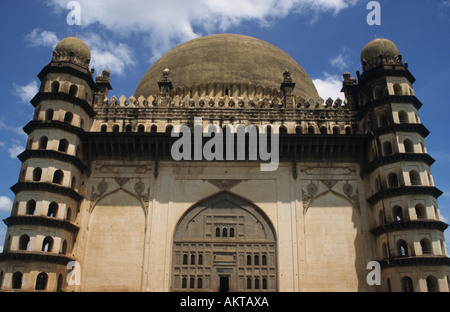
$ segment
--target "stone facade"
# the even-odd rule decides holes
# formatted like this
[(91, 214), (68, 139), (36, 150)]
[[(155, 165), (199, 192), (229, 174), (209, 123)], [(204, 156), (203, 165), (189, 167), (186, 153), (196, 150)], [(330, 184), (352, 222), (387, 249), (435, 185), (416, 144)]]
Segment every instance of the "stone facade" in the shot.
[[(449, 291), (450, 263), (442, 234), (448, 225), (440, 220), (437, 200), (442, 192), (434, 186), (430, 167), (435, 160), (426, 152), (425, 139), (429, 133), (419, 118), (420, 101), (414, 96), (413, 84), (415, 80), (393, 44), (378, 38), (367, 45), (362, 53), (363, 73), (354, 78), (347, 72), (343, 76), (344, 99), (320, 99), (309, 77), (285, 54), (257, 39), (234, 35), (218, 35), (194, 40), (186, 45), (197, 54), (198, 68), (213, 70), (215, 65), (203, 50), (213, 43), (228, 49), (236, 44), (256, 62), (244, 74), (231, 81), (239, 65), (222, 63), (218, 56), (215, 75), (206, 75), (205, 81), (198, 81), (199, 73), (186, 76), (197, 68), (194, 64), (180, 72), (176, 69), (186, 67), (179, 58), (184, 45), (171, 51), (150, 69), (133, 96), (109, 97), (111, 73), (106, 70), (94, 80), (89, 64), (90, 51), (79, 38), (66, 38), (56, 47), (53, 59), (39, 75), (42, 84), (39, 92), (31, 102), (36, 109), (35, 117), (24, 129), (29, 136), (27, 148), (19, 157), (23, 164), (18, 183), (11, 188), (16, 195), (10, 217), (4, 221), (8, 227), (4, 251), (0, 256), (0, 286), (3, 291), (147, 291), (155, 292), (212, 291)], [(277, 171), (261, 172), (261, 160), (250, 160), (250, 144), (245, 145), (246, 161), (173, 161), (170, 150), (176, 140), (169, 134), (178, 124), (193, 127), (195, 117), (201, 117), (203, 132), (211, 125), (223, 130), (226, 126), (269, 126), (279, 134), (279, 165)], [(381, 285), (373, 286), (367, 284), (367, 263), (377, 260), (381, 266)], [(282, 62), (284, 58), (291, 68), (272, 69), (268, 74), (256, 60)], [(227, 80), (209, 81), (222, 73)], [(158, 91), (148, 95), (143, 93), (153, 88)], [(155, 74), (155, 69), (173, 66)]]

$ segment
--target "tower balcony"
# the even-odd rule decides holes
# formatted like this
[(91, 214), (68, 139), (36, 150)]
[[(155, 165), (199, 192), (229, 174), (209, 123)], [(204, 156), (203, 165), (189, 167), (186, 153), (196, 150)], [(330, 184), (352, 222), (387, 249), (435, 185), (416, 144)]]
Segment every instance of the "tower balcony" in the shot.
[(62, 195), (67, 196), (73, 199), (79, 203), (83, 198), (83, 196), (73, 189), (50, 183), (40, 182), (20, 182), (11, 187), (11, 189), (15, 195), (23, 191), (40, 191), (53, 193)]
[(431, 167), (434, 163), (435, 159), (428, 154), (424, 153), (397, 153), (387, 156), (379, 157), (364, 166), (364, 170), (367, 175), (371, 173), (378, 168), (382, 166), (396, 163), (401, 162), (423, 162), (427, 165)]
[(70, 262), (75, 261), (75, 258), (69, 257), (66, 255), (44, 252), (19, 251), (7, 251), (0, 254), (0, 262), (11, 261), (18, 261), (39, 262), (43, 262), (57, 264), (66, 265)]
[(379, 261), (382, 269), (385, 269), (395, 267), (406, 267), (410, 266), (414, 267), (421, 266), (450, 266), (450, 258), (445, 256), (422, 255), (420, 256), (412, 256), (390, 257)]
[(16, 225), (28, 225), (48, 227), (63, 229), (76, 234), (79, 230), (78, 226), (66, 220), (58, 219), (50, 217), (40, 216), (35, 216), (29, 215), (31, 216), (12, 216), (8, 218), (3, 220), (6, 226), (10, 227)]
[(31, 104), (36, 108), (42, 101), (46, 101), (50, 100), (54, 101), (58, 100), (68, 102), (77, 106), (81, 107), (90, 117), (94, 117), (96, 114), (89, 102), (85, 100), (63, 92), (40, 92), (31, 100)]
[(381, 200), (394, 197), (406, 195), (427, 195), (435, 197), (436, 199), (441, 196), (443, 192), (437, 188), (433, 186), (420, 186), (414, 185), (412, 186), (403, 186), (390, 188), (382, 190), (376, 193), (367, 199), (368, 202), (373, 205)]
[(378, 236), (383, 234), (392, 232), (396, 231), (413, 230), (427, 229), (436, 230), (443, 232), (447, 229), (449, 225), (441, 221), (425, 219), (420, 219), (418, 220), (412, 220), (400, 221), (392, 222), (380, 225), (371, 229), (372, 234)]

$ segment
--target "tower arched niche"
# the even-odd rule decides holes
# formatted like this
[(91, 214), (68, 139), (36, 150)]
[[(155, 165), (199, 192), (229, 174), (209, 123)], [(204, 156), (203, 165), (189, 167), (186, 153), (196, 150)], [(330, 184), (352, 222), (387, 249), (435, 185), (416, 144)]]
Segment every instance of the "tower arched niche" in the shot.
[(306, 210), (304, 219), (305, 237), (306, 274), (306, 291), (336, 291), (359, 291), (365, 289), (366, 260), (359, 253), (364, 247), (362, 235), (360, 211), (345, 197), (332, 191), (328, 191), (314, 198)]
[(137, 291), (141, 290), (145, 229), (146, 220), (144, 207), (139, 199), (124, 190), (120, 189), (106, 195), (97, 201), (90, 214), (87, 236), (86, 250), (83, 268), (83, 277), (82, 281), (83, 291), (99, 291), (106, 292)]
[(275, 229), (269, 219), (260, 208), (251, 202), (228, 191), (224, 191), (198, 202), (188, 209), (180, 219), (175, 228), (173, 238), (172, 271), (171, 290), (176, 291), (273, 291), (278, 290), (277, 281), (277, 242)]

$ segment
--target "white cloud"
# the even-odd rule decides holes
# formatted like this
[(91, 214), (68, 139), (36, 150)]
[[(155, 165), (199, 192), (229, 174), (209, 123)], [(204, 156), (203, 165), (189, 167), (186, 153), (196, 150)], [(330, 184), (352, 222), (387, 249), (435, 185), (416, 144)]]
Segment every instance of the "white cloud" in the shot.
[[(266, 25), (291, 13), (305, 15), (312, 20), (319, 14), (325, 12), (331, 12), (335, 14), (346, 8), (355, 4), (361, 0), (226, 0), (167, 0), (163, 1), (155, 0), (131, 0), (127, 1), (117, 0), (77, 0), (81, 5), (81, 23), (82, 27), (102, 25), (106, 29), (123, 36), (127, 36), (132, 32), (147, 35), (146, 42), (137, 42), (135, 46), (150, 47), (152, 60), (157, 58), (177, 44), (203, 35), (219, 31), (223, 32), (245, 21), (251, 21)], [(57, 13), (68, 13), (66, 0), (48, 0), (49, 4), (55, 8)]]
[(38, 28), (36, 28), (29, 34), (25, 36), (25, 40), (28, 45), (33, 47), (38, 46), (39, 46), (51, 47), (53, 50), (59, 41), (58, 37), (57, 37), (56, 33)]
[(121, 43), (116, 43), (110, 40), (104, 40), (100, 35), (92, 33), (88, 33), (79, 37), (90, 47), (91, 53), (91, 66), (102, 71), (105, 69), (109, 69), (113, 73), (121, 76), (125, 74), (128, 67), (135, 65), (132, 49), (128, 45)]
[(12, 201), (9, 197), (4, 196), (0, 196), (0, 212), (10, 212), (12, 207), (13, 202)]
[[(89, 47), (91, 51), (91, 66), (100, 70), (109, 69), (115, 74), (119, 75), (123, 75), (127, 67), (135, 64), (131, 50), (126, 44), (113, 42), (113, 41), (102, 38), (100, 35), (88, 32), (79, 36)], [(37, 28), (25, 37), (25, 40), (29, 46), (34, 47), (40, 46), (45, 47), (55, 48), (59, 41), (57, 35), (53, 32)], [(21, 98), (22, 102), (29, 102), (38, 91), (38, 83), (35, 81), (31, 81), (28, 85), (24, 86), (13, 85), (14, 93)]]
[(19, 155), (25, 150), (25, 147), (17, 143), (12, 143), (12, 144), (8, 149), (8, 151), (10, 158), (14, 159)]
[(335, 100), (339, 97), (342, 100), (346, 99), (344, 93), (340, 92), (342, 88), (342, 83), (343, 79), (338, 75), (332, 75), (328, 73), (324, 73), (324, 77), (322, 78), (313, 79), (314, 86), (315, 85), (320, 97), (326, 100), (326, 99), (330, 98)]
[[(25, 148), (20, 140), (18, 140), (13, 137), (12, 137), (9, 144), (6, 143), (2, 141), (0, 141), (0, 149), (7, 150), (8, 153), (11, 158), (14, 159), (21, 153), (25, 150)], [(3, 130), (9, 131), (9, 132), (19, 136), (20, 137), (25, 140), (27, 139), (27, 135), (25, 134), (21, 128), (8, 126), (6, 123), (1, 120), (0, 121), (0, 129)]]
[(38, 86), (38, 81), (34, 80), (32, 81), (26, 85), (18, 85), (14, 83), (13, 86), (13, 93), (18, 97), (19, 97), (22, 103), (29, 103), (34, 96), (35, 96), (38, 91), (39, 87)]
[(330, 60), (330, 64), (340, 69), (340, 70), (344, 70), (348, 68), (349, 65), (347, 60), (349, 55), (349, 49), (345, 47), (344, 47), (341, 53), (335, 57)]

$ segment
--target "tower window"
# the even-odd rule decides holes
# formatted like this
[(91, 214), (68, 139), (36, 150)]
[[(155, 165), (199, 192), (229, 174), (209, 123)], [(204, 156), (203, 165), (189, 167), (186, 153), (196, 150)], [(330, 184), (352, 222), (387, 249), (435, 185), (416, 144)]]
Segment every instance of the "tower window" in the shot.
[(389, 123), (387, 115), (384, 111), (383, 113), (380, 114), (379, 119), (379, 126), (382, 127), (387, 126)]
[(390, 173), (388, 176), (389, 187), (391, 188), (395, 188), (399, 187), (398, 178), (396, 174), (394, 173)]
[(405, 111), (401, 111), (398, 113), (399, 121), (401, 124), (405, 124), (409, 123), (409, 120), (408, 115)]
[(27, 202), (26, 209), (26, 214), (29, 215), (34, 215), (36, 207), (36, 201), (32, 200), (31, 200)]
[(333, 133), (334, 135), (338, 135), (340, 133), (339, 128), (340, 127), (337, 126), (333, 127)]
[(53, 238), (49, 237), (46, 237), (43, 242), (42, 249), (41, 251), (46, 252), (51, 252), (53, 248)]
[(56, 81), (52, 83), (51, 88), (51, 92), (53, 93), (57, 93), (59, 92), (60, 84), (58, 81)]
[(382, 98), (383, 96), (383, 88), (380, 86), (378, 86), (374, 88), (374, 99), (377, 100)]
[(384, 156), (388, 156), (393, 154), (392, 144), (389, 142), (385, 142), (384, 144), (383, 142), (383, 146)]
[(394, 90), (394, 94), (397, 95), (403, 95), (403, 93), (401, 85), (397, 84), (394, 84), (393, 88)]
[(76, 178), (74, 175), (72, 178), (71, 184), (71, 188), (74, 189), (76, 188)]
[(47, 286), (48, 276), (46, 273), (42, 272), (37, 276), (35, 290), (45, 290)]
[(75, 85), (71, 85), (69, 92), (69, 95), (75, 97), (78, 95), (78, 87)]
[(67, 112), (65, 115), (64, 120), (64, 122), (71, 124), (73, 120), (73, 116), (74, 117), (72, 113), (71, 112)]
[(58, 184), (62, 184), (63, 178), (64, 178), (64, 174), (61, 170), (57, 170), (54, 174), (53, 179), (53, 183)]
[(427, 255), (432, 254), (432, 248), (430, 240), (429, 240), (425, 238), (420, 241), (420, 244), (422, 252), (423, 255)]
[(403, 143), (405, 151), (405, 153), (414, 153), (414, 146), (412, 142), (410, 141), (412, 140), (406, 139)]
[(64, 255), (68, 254), (67, 253), (67, 242), (68, 241), (64, 240), (62, 246), (61, 253)]
[(52, 202), (49, 206), (47, 216), (49, 217), (56, 218), (59, 206), (58, 205), (56, 202)]
[(46, 121), (50, 121), (53, 120), (54, 112), (54, 110), (52, 109), (48, 109), (45, 114), (45, 119)]
[(19, 240), (19, 250), (22, 251), (27, 251), (29, 247), (30, 239), (30, 237), (29, 236), (25, 234), (26, 235), (22, 235)]
[(69, 144), (67, 140), (66, 139), (62, 139), (59, 144), (58, 148), (58, 152), (59, 151), (63, 153), (67, 153)]
[(421, 204), (417, 204), (415, 207), (415, 211), (418, 219), (426, 219), (426, 208), (425, 206)]
[(61, 273), (58, 277), (57, 286), (57, 291), (61, 291), (63, 288), (63, 277)]
[(40, 168), (35, 168), (33, 172), (33, 181), (35, 182), (39, 182), (41, 180), (42, 174), (42, 169)]
[(398, 251), (398, 255), (404, 257), (410, 256), (409, 255), (407, 243), (403, 240), (399, 240), (398, 244), (397, 242)]
[(404, 277), (401, 281), (402, 287), (402, 291), (405, 292), (414, 292), (413, 283), (410, 277)]
[(403, 221), (404, 217), (403, 219), (403, 211), (402, 207), (398, 206), (395, 206), (393, 209), (393, 213), (394, 221)]
[(101, 128), (101, 132), (103, 133), (107, 132), (107, 125), (102, 125)]
[(417, 171), (413, 170), (414, 171), (409, 172), (410, 180), (410, 182), (412, 186), (416, 186), (421, 185), (421, 181), (419, 173)]
[(47, 149), (48, 142), (48, 138), (44, 136), (44, 137), (41, 138), (39, 142), (39, 149), (45, 149), (43, 150)]
[(71, 210), (70, 206), (67, 210), (66, 217), (66, 221), (71, 222)]
[(20, 272), (16, 272), (13, 274), (12, 281), (12, 288), (15, 289), (20, 289), (22, 288), (23, 274)]
[(435, 276), (430, 275), (430, 276), (427, 277), (426, 280), (428, 292), (437, 292), (439, 291), (438, 282)]

